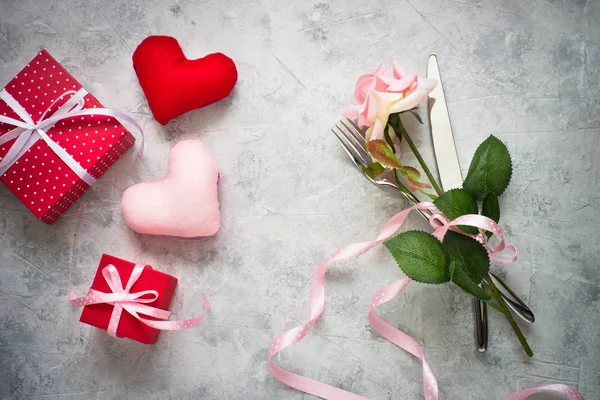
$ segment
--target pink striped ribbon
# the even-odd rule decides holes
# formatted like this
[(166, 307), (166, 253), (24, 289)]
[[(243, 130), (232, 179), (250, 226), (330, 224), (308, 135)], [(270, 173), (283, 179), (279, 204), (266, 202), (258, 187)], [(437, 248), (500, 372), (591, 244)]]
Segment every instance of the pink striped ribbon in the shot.
[[(202, 322), (210, 306), (207, 297), (202, 294), (205, 311), (201, 316), (187, 320), (173, 321), (165, 321), (170, 315), (169, 311), (146, 305), (155, 301), (159, 295), (156, 290), (148, 290), (130, 293), (131, 288), (141, 275), (145, 266), (136, 264), (125, 287), (122, 286), (122, 281), (116, 266), (108, 265), (102, 270), (102, 274), (113, 293), (106, 293), (93, 289), (89, 290), (88, 295), (77, 298), (73, 292), (69, 292), (68, 299), (72, 304), (78, 307), (95, 304), (106, 303), (114, 305), (107, 331), (112, 336), (116, 337), (117, 328), (123, 311), (124, 310), (145, 324), (153, 328), (161, 330), (181, 330), (193, 327)], [(141, 317), (140, 314), (156, 318), (163, 321), (153, 320)]]
[[(310, 320), (276, 337), (269, 347), (268, 365), (273, 375), (284, 384), (298, 390), (324, 399), (335, 400), (367, 400), (364, 397), (291, 372), (282, 368), (274, 362), (273, 358), (276, 354), (300, 341), (306, 336), (323, 312), (325, 304), (325, 274), (328, 264), (335, 261), (359, 257), (396, 234), (402, 226), (410, 212), (414, 210), (428, 210), (436, 213), (429, 220), (434, 229), (434, 236), (441, 241), (448, 230), (460, 231), (457, 225), (469, 225), (492, 232), (501, 241), (491, 249), (483, 234), (472, 236), (485, 245), (492, 259), (503, 262), (514, 262), (517, 258), (517, 252), (513, 245), (505, 243), (501, 228), (491, 219), (478, 215), (466, 215), (450, 221), (438, 211), (433, 203), (423, 202), (406, 209), (395, 215), (385, 224), (376, 240), (352, 244), (337, 249), (317, 267), (312, 278), (310, 301)], [(421, 347), (415, 339), (386, 322), (374, 313), (374, 308), (397, 297), (412, 280), (408, 278), (404, 278), (382, 288), (375, 294), (369, 307), (368, 319), (373, 329), (389, 341), (420, 359), (423, 365), (423, 376), (424, 398), (428, 400), (438, 400), (438, 387), (435, 375), (423, 352)], [(535, 393), (542, 391), (552, 391), (562, 393), (576, 400), (584, 400), (583, 396), (575, 389), (561, 384), (553, 384), (523, 391), (510, 396), (505, 400), (523, 400)], [(498, 258), (495, 254), (506, 250), (514, 253), (513, 258)]]

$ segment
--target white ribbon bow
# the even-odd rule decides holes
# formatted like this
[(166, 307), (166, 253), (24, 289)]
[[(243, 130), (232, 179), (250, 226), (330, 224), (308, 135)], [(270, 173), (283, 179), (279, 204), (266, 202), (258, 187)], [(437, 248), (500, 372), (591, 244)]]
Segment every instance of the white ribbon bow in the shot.
[[(89, 93), (83, 88), (77, 91), (69, 90), (58, 97), (42, 115), (36, 124), (31, 116), (11, 94), (5, 88), (0, 93), (0, 98), (22, 119), (20, 120), (0, 115), (0, 121), (16, 128), (0, 137), (0, 146), (16, 138), (9, 150), (0, 162), (0, 177), (41, 138), (53, 152), (78, 176), (90, 186), (97, 181), (69, 154), (46, 133), (60, 120), (89, 115), (104, 115), (124, 119), (136, 128), (142, 136), (141, 154), (144, 140), (143, 129), (132, 117), (120, 111), (104, 108), (84, 109), (85, 103), (84, 97)], [(60, 107), (50, 116), (46, 118), (51, 109), (64, 97), (71, 95), (71, 98)]]

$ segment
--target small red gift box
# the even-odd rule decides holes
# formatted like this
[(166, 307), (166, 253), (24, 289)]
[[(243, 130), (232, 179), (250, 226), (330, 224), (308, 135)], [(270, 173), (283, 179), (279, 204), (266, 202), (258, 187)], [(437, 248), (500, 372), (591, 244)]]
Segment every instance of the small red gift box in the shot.
[[(134, 142), (134, 137), (112, 116), (90, 114), (59, 120), (44, 127), (44, 131), (50, 139), (41, 140), (36, 129), (32, 129), (31, 139), (16, 158), (10, 151), (20, 138), (15, 135), (16, 125), (0, 122), (0, 164), (13, 160), (5, 166), (0, 165), (0, 179), (38, 218), (47, 223), (52, 223), (62, 214), (88, 189), (95, 179), (101, 176)], [(23, 115), (35, 125), (41, 123), (73, 108), (76, 101), (82, 101), (82, 109), (102, 109), (102, 105), (54, 59), (43, 49), (31, 62), (8, 83), (0, 93), (0, 116), (24, 122)], [(54, 142), (68, 154), (61, 158), (49, 145), (49, 140)], [(78, 168), (88, 175), (87, 179), (81, 179), (82, 173), (73, 172)], [(63, 160), (70, 156), (73, 160), (69, 167)], [(27, 135), (26, 128), (21, 127), (20, 133)]]
[[(131, 288), (130, 292), (135, 293), (147, 290), (153, 290), (158, 292), (158, 299), (146, 305), (168, 311), (177, 283), (177, 279), (169, 275), (146, 266), (138, 279)], [(154, 344), (158, 337), (160, 330), (151, 327), (144, 323), (127, 312), (122, 312), (116, 331), (117, 337), (126, 337), (147, 344)], [(136, 264), (104, 253), (102, 257), (94, 279), (91, 288), (104, 293), (112, 293), (102, 273), (102, 269), (112, 264), (117, 270), (124, 287), (129, 279)], [(114, 306), (106, 303), (86, 305), (83, 309), (80, 321), (101, 329), (107, 330)], [(151, 317), (144, 317), (151, 320), (159, 320)]]

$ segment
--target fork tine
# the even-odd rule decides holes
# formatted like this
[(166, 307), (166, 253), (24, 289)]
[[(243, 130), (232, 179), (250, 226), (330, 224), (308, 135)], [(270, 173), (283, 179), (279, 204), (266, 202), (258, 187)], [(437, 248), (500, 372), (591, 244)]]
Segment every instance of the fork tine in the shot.
[[(367, 143), (361, 132), (361, 130), (357, 131), (349, 127), (343, 121), (339, 121), (349, 133), (345, 136), (351, 135), (351, 137), (354, 142), (359, 147), (361, 151), (361, 155), (367, 160), (369, 160), (369, 164), (372, 164), (371, 157), (367, 148)], [(357, 125), (352, 125), (355, 126)]]
[(348, 144), (347, 139), (341, 139), (345, 137), (342, 132), (342, 137), (333, 129), (330, 129), (336, 138), (347, 154), (356, 166), (361, 170), (363, 166), (367, 166), (354, 147)]
[(358, 143), (357, 143), (355, 139), (350, 132), (347, 132), (338, 125), (337, 124), (333, 127), (337, 128), (338, 132), (341, 133), (347, 144), (353, 149), (354, 153), (358, 156), (361, 161), (361, 165), (368, 166), (373, 163), (372, 159), (366, 150)]
[(340, 121), (341, 125), (345, 128), (345, 130), (341, 128), (337, 125), (336, 126), (345, 136), (348, 141), (355, 146), (357, 150), (360, 154), (367, 164), (372, 164), (372, 159), (366, 148), (366, 143), (364, 139), (360, 140), (361, 134), (348, 127), (344, 122)]
[[(363, 129), (360, 128), (355, 122), (350, 119), (346, 118), (346, 121), (355, 128), (355, 131), (356, 135), (361, 143), (363, 143), (363, 145), (366, 145)], [(340, 121), (341, 123), (345, 125), (343, 121)]]

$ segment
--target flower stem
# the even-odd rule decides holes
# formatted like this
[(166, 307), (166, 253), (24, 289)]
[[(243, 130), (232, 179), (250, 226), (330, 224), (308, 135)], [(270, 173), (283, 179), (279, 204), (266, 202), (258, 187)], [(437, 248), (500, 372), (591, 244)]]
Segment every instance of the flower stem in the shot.
[[(496, 303), (490, 300), (484, 302), (488, 305), (497, 310), (501, 312), (503, 312), (502, 308)], [(490, 295), (492, 294), (488, 292)]]
[(396, 115), (395, 120), (396, 124), (395, 128), (397, 128), (400, 133), (411, 149), (413, 153), (417, 159), (420, 165), (427, 176), (431, 184), (439, 197), (443, 194), (443, 192), (432, 175), (430, 170), (421, 155), (416, 146), (408, 134), (401, 121), (400, 114), (394, 114), (389, 117), (391, 119), (393, 115)]
[(488, 275), (487, 281), (490, 287), (490, 293), (498, 303), (500, 311), (504, 313), (508, 320), (511, 326), (518, 338), (525, 352), (529, 357), (533, 357), (533, 353), (525, 337), (514, 319), (507, 306), (505, 302), (500, 295), (490, 276)]

